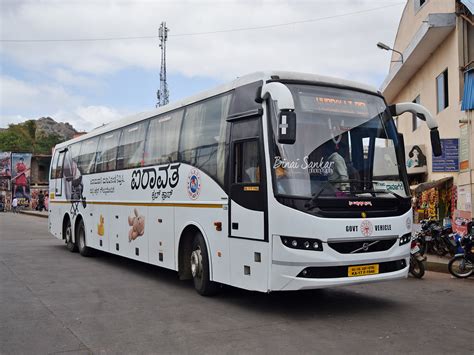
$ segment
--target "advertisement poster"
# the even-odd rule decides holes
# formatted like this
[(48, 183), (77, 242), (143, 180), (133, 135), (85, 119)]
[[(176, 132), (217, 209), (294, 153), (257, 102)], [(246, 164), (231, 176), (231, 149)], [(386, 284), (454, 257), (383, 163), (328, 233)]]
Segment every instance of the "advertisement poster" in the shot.
[(460, 126), (460, 130), (459, 153), (459, 167), (460, 171), (464, 171), (469, 170), (469, 128), (467, 124), (465, 124)]
[(423, 145), (410, 145), (405, 147), (406, 159), (406, 165), (408, 174), (412, 174), (427, 173), (427, 162), (425, 146)]
[(32, 153), (12, 153), (12, 157), (11, 161), (12, 165), (12, 175), (11, 179), (12, 187), (12, 198), (16, 197), (18, 200), (18, 206), (29, 206), (30, 200), (30, 181), (31, 161)]
[(11, 153), (9, 152), (0, 152), (0, 178), (2, 177), (7, 178), (11, 177)]

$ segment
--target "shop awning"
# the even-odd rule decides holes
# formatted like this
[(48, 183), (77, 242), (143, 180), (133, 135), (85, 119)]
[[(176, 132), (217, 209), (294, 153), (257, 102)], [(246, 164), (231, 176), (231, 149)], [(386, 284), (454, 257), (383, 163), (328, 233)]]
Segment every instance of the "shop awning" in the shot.
[(426, 190), (428, 190), (432, 188), (438, 188), (442, 187), (446, 185), (452, 185), (453, 181), (453, 177), (446, 177), (435, 181), (422, 183), (417, 185), (410, 186), (410, 189), (416, 193), (420, 193)]
[(462, 103), (461, 110), (465, 111), (474, 109), (474, 69), (469, 69), (471, 70), (466, 71), (464, 75), (464, 91)]

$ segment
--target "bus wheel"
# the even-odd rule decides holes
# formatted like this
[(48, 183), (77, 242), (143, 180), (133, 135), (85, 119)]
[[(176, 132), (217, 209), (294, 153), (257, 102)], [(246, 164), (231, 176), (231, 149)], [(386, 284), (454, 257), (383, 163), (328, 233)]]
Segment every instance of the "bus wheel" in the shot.
[(77, 244), (72, 240), (72, 228), (70, 220), (68, 219), (66, 223), (66, 225), (64, 229), (64, 232), (66, 244), (67, 249), (71, 252), (77, 252), (78, 250)]
[(81, 219), (77, 228), (77, 236), (79, 253), (83, 256), (91, 256), (92, 254), (92, 249), (86, 246), (85, 231), (84, 223)]
[(210, 280), (210, 271), (208, 255), (207, 248), (203, 236), (199, 233), (194, 237), (192, 251), (190, 260), (191, 266), (191, 270), (194, 284), (196, 291), (200, 294), (204, 296), (210, 296), (216, 293), (218, 289), (218, 285), (214, 282)]

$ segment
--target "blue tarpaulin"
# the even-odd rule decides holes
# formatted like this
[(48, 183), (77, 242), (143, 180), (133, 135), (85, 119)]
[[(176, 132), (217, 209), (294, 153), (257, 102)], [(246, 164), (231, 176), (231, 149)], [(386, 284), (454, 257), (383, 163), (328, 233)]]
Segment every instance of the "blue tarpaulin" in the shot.
[(461, 4), (462, 3), (468, 8), (472, 15), (473, 13), (474, 15), (474, 0), (461, 0)]
[(464, 91), (462, 103), (461, 110), (465, 111), (474, 109), (474, 69), (469, 69), (471, 70), (466, 71), (464, 75), (465, 75), (464, 82)]

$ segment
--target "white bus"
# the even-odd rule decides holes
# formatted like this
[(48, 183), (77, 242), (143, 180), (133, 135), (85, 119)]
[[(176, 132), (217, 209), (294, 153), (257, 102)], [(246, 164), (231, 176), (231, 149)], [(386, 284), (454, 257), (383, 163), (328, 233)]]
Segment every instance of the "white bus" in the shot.
[(434, 155), (439, 154), (440, 146), (436, 122), (422, 106), (410, 103), (388, 106), (378, 91), (366, 85), (316, 75), (285, 72), (262, 72), (241, 77), (214, 90), (106, 125), (55, 147), (50, 174), (49, 230), (56, 237), (64, 240), (69, 250), (87, 256), (95, 249), (175, 270), (181, 279), (193, 279), (196, 290), (203, 295), (210, 295), (222, 284), (263, 292), (307, 289), (404, 278), (408, 272), (412, 215), (402, 136), (398, 133), (392, 116), (409, 111), (425, 120), (431, 130)]

